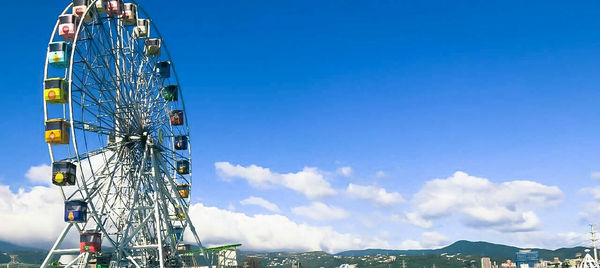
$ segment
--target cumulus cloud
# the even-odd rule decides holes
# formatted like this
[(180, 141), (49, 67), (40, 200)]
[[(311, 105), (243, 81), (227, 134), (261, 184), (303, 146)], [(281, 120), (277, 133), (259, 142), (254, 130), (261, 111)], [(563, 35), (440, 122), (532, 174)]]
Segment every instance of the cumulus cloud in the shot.
[(292, 208), (292, 212), (299, 215), (315, 220), (330, 220), (343, 219), (348, 217), (349, 213), (345, 210), (341, 208), (336, 207), (327, 205), (321, 202), (314, 202), (307, 206), (301, 206)]
[[(199, 236), (207, 246), (212, 246), (230, 243), (242, 243), (247, 250), (279, 250), (286, 249), (300, 251), (314, 251), (323, 250), (331, 253), (351, 249), (359, 249), (377, 247), (388, 247), (387, 242), (374, 238), (367, 238), (352, 234), (338, 232), (334, 228), (327, 226), (313, 226), (305, 224), (299, 224), (282, 215), (260, 215), (249, 216), (245, 214), (206, 206), (200, 203), (190, 205), (190, 217), (195, 226)], [(186, 234), (186, 239), (191, 239), (192, 235)]]
[(345, 167), (340, 167), (336, 170), (337, 174), (339, 174), (348, 177), (352, 175), (353, 171), (352, 167), (348, 166), (343, 166)]
[(600, 179), (600, 171), (594, 171), (590, 173), (590, 178), (595, 179)]
[(35, 183), (39, 183), (47, 185), (51, 184), (51, 177), (52, 171), (50, 166), (46, 164), (42, 164), (38, 166), (31, 166), (26, 173), (25, 176), (29, 181)]
[(388, 206), (397, 204), (405, 201), (399, 193), (395, 192), (387, 192), (384, 188), (373, 186), (365, 186), (353, 184), (352, 183), (347, 186), (346, 192), (351, 198), (366, 200), (375, 204), (383, 206)]
[(446, 179), (436, 179), (429, 181), (417, 192), (412, 200), (415, 210), (406, 214), (407, 220), (414, 225), (427, 228), (433, 226), (433, 220), (444, 217), (456, 215), (462, 217), (466, 225), (476, 228), (488, 228), (504, 232), (534, 231), (540, 228), (540, 221), (533, 209), (545, 208), (557, 205), (563, 198), (563, 192), (556, 186), (547, 186), (536, 182), (520, 180), (501, 183), (494, 183), (484, 178), (475, 177), (459, 171)]
[(449, 240), (447, 237), (439, 233), (430, 231), (428, 232), (423, 232), (418, 240), (409, 239), (402, 241), (398, 247), (400, 249), (426, 249), (439, 248), (444, 246), (448, 244)]
[(310, 167), (306, 167), (301, 171), (294, 173), (286, 173), (284, 174), (273, 172), (268, 168), (252, 165), (246, 167), (239, 165), (233, 165), (228, 162), (216, 162), (215, 165), (217, 172), (221, 177), (226, 179), (235, 178), (241, 178), (247, 180), (249, 184), (255, 187), (264, 188), (275, 186), (282, 186), (291, 189), (300, 193), (311, 199), (332, 195), (336, 193), (332, 188), (329, 182), (325, 180), (323, 173), (316, 168)]
[[(282, 215), (259, 215), (249, 216), (245, 214), (207, 206), (197, 203), (190, 206), (190, 217), (203, 243), (208, 246), (222, 245), (229, 243), (242, 243), (246, 249), (255, 250), (290, 250), (305, 251), (322, 250), (330, 252), (335, 252), (351, 249), (359, 249), (378, 246), (389, 246), (386, 241), (375, 238), (364, 237), (354, 234), (336, 232), (334, 228), (327, 226), (314, 226), (306, 224), (299, 224)], [(47, 248), (51, 246), (65, 225), (62, 219), (63, 215), (63, 201), (56, 187), (37, 186), (28, 190), (20, 189), (16, 192), (12, 192), (7, 185), (0, 185), (0, 221), (3, 225), (0, 229), (0, 240), (22, 245)], [(77, 244), (77, 237), (73, 236), (66, 239), (64, 243), (71, 247)], [(189, 232), (186, 236), (187, 241), (192, 242), (193, 237)]]
[(240, 204), (245, 205), (256, 205), (264, 208), (270, 211), (275, 212), (280, 212), (280, 210), (278, 206), (277, 205), (262, 198), (253, 196), (251, 196), (247, 198), (241, 201), (240, 200)]
[(17, 244), (38, 247), (49, 247), (57, 237), (61, 230), (65, 227), (65, 223), (62, 221), (64, 204), (57, 187), (36, 186), (28, 190), (23, 189), (19, 189), (15, 192), (11, 191), (7, 185), (0, 185), (0, 220), (1, 224), (0, 233), (0, 240), (6, 241)]

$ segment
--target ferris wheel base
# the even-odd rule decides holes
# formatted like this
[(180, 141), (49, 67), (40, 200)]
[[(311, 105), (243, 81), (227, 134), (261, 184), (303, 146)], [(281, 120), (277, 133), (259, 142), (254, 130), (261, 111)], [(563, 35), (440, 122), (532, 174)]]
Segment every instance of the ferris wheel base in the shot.
[[(51, 267), (72, 268), (85, 268), (89, 267), (102, 268), (133, 267), (139, 268), (154, 267), (191, 267), (191, 265), (183, 265), (183, 262), (179, 261), (166, 260), (160, 259), (160, 261), (153, 261), (149, 264), (143, 264), (141, 258), (137, 256), (126, 255), (125, 259), (119, 260), (111, 260), (109, 256), (109, 262), (104, 265), (96, 263), (92, 260), (97, 257), (91, 252), (81, 252), (81, 248), (77, 248), (59, 249), (59, 247), (73, 226), (78, 226), (74, 223), (68, 223), (63, 230), (40, 267), (43, 268)], [(151, 244), (147, 245), (139, 245), (130, 247), (131, 251), (142, 250), (155, 249), (157, 253), (161, 252), (160, 248), (158, 244)], [(196, 262), (191, 254), (183, 254), (178, 257), (185, 261), (185, 263), (194, 263)], [(59, 260), (52, 263), (49, 262), (57, 256), (66, 256), (71, 258), (66, 258), (67, 262), (61, 262), (64, 260), (59, 257)], [(201, 267), (212, 267), (211, 265)], [(108, 255), (113, 254), (109, 252)], [(192, 266), (197, 267), (197, 265)]]

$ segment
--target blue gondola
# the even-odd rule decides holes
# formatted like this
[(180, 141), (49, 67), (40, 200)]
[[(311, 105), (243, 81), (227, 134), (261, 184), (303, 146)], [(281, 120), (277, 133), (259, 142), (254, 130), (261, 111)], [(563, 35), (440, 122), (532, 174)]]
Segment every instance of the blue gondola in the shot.
[(56, 68), (66, 68), (69, 66), (71, 54), (71, 44), (66, 42), (53, 42), (49, 44), (48, 57), (48, 63), (52, 66)]
[(159, 78), (169, 78), (170, 76), (170, 67), (171, 63), (168, 61), (164, 61), (156, 63), (156, 74), (157, 74)]
[(71, 201), (66, 201), (65, 204), (65, 213), (64, 218), (65, 222), (83, 223), (87, 221), (87, 202), (85, 202), (81, 200), (73, 200)]
[(175, 234), (175, 235), (177, 241), (182, 241), (183, 237), (184, 228), (180, 227), (174, 227), (173, 230)]
[(175, 146), (174, 146), (176, 150), (185, 150), (187, 149), (188, 141), (187, 136), (181, 135), (177, 135), (179, 136), (175, 136)]

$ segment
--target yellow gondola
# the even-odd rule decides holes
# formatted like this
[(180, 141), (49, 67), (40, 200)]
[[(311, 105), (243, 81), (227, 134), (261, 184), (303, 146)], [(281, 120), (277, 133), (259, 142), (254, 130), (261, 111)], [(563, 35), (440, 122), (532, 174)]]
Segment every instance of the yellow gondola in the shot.
[(190, 185), (188, 184), (178, 184), (177, 186), (177, 190), (181, 198), (189, 198)]
[(59, 119), (50, 119), (45, 122), (45, 141), (50, 144), (56, 145), (61, 144), (69, 144), (69, 132), (70, 126), (68, 122), (61, 118)]
[(44, 81), (44, 98), (46, 102), (53, 104), (62, 104), (67, 102), (68, 96), (67, 83), (64, 78), (49, 78)]
[(153, 38), (145, 40), (145, 46), (146, 56), (151, 57), (155, 57), (160, 56), (161, 52), (161, 39)]
[(182, 175), (189, 174), (190, 172), (190, 164), (188, 160), (180, 160), (176, 162), (177, 173)]

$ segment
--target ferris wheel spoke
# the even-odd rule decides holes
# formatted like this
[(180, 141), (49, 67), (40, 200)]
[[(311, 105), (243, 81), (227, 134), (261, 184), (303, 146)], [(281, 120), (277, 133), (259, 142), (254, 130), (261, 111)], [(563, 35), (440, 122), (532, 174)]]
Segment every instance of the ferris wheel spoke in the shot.
[[(82, 76), (93, 79), (96, 82), (100, 89), (100, 93), (107, 93), (107, 95), (113, 103), (117, 103), (116, 96), (112, 95), (110, 90), (101, 90), (107, 88), (112, 88), (106, 85), (106, 81), (100, 77), (100, 75), (96, 73), (96, 68), (92, 66), (88, 61), (84, 60), (84, 61), (79, 62), (84, 64), (87, 67), (83, 71), (87, 70), (91, 75), (86, 75), (84, 72)], [(81, 85), (75, 84), (78, 90), (85, 91), (85, 84), (82, 78), (75, 72), (74, 72), (72, 77), (74, 77), (78, 80)], [(97, 103), (102, 107), (107, 109), (104, 104), (104, 103), (96, 99)], [(94, 95), (89, 92), (88, 93), (92, 96)]]
[[(107, 61), (111, 60), (116, 63), (117, 59), (114, 55), (114, 46), (111, 39), (107, 40), (105, 35), (106, 31), (103, 24), (97, 24), (101, 30), (98, 31), (104, 38), (96, 40), (97, 39), (92, 39), (91, 45), (92, 44), (97, 56), (102, 56), (100, 61), (110, 77), (111, 82), (114, 87), (115, 91), (121, 92), (121, 94), (117, 94), (115, 103), (119, 103), (120, 97), (127, 96), (127, 94), (123, 94), (122, 89), (122, 84), (123, 78), (117, 64), (113, 64), (116, 66), (113, 73), (112, 64)], [(93, 31), (89, 29), (86, 24), (85, 31), (89, 33)], [(129, 103), (130, 100), (125, 100), (124, 103)], [(110, 42), (111, 43), (108, 47), (106, 44)], [(97, 60), (100, 57), (96, 57)]]

